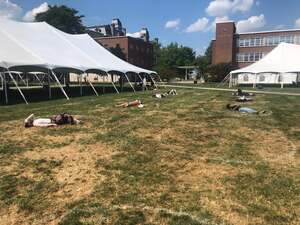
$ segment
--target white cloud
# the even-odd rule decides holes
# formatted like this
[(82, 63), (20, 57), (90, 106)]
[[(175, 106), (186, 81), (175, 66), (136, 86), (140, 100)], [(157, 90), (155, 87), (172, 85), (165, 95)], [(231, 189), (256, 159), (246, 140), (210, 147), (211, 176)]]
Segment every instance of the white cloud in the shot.
[(206, 29), (209, 23), (209, 20), (205, 17), (201, 18), (200, 18), (195, 22), (186, 28), (185, 32), (189, 33), (203, 31)]
[(295, 28), (300, 29), (300, 18), (298, 18), (295, 22), (295, 26), (294, 24)]
[(45, 12), (49, 10), (49, 6), (47, 2), (42, 3), (39, 7), (34, 8), (26, 13), (23, 18), (24, 21), (28, 22), (32, 22), (34, 21), (37, 14)]
[(208, 29), (208, 30), (215, 31), (216, 29), (216, 23), (229, 21), (229, 18), (226, 16), (222, 17), (216, 17), (215, 19), (211, 24)]
[(254, 31), (265, 26), (266, 23), (265, 18), (263, 14), (259, 15), (261, 16), (253, 16), (249, 18), (246, 20), (242, 20), (237, 23), (237, 28), (238, 32), (243, 32)]
[(165, 25), (165, 28), (178, 28), (180, 24), (181, 20), (178, 18), (179, 19), (167, 21)]
[(249, 11), (252, 7), (254, 3), (254, 0), (212, 0), (209, 5), (206, 9), (207, 14), (211, 16), (219, 17), (223, 17), (231, 13), (238, 12), (245, 12)]
[(236, 0), (234, 1), (233, 2), (233, 12), (237, 12), (238, 11), (242, 12), (246, 12), (250, 10), (252, 7), (254, 3), (254, 0)]
[(22, 12), (22, 8), (16, 4), (13, 3), (9, 0), (0, 0), (0, 18), (9, 19), (18, 19), (20, 15)]

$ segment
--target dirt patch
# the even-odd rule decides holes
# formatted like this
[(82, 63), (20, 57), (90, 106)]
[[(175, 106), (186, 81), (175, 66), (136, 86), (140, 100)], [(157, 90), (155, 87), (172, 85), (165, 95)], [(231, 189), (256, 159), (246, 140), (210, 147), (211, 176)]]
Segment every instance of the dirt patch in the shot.
[(109, 148), (99, 145), (100, 144), (86, 146), (82, 146), (75, 144), (71, 144), (71, 145), (57, 149), (51, 149), (45, 150), (41, 152), (34, 151), (30, 151), (23, 154), (23, 158), (24, 157), (34, 160), (44, 159), (49, 160), (61, 160), (63, 165), (53, 170), (53, 174), (59, 184), (61, 188), (59, 190), (55, 195), (59, 201), (72, 201), (77, 200), (91, 193), (95, 184), (101, 182), (102, 178), (97, 172), (95, 168), (95, 164), (97, 159), (102, 158), (109, 158), (112, 154)]
[[(233, 224), (239, 225), (242, 224), (250, 224), (245, 217), (241, 216), (236, 212), (232, 209), (239, 208), (243, 207), (233, 200), (230, 195), (230, 192), (226, 186), (224, 186), (223, 181), (224, 178), (230, 176), (235, 176), (238, 172), (235, 168), (229, 165), (223, 164), (208, 164), (205, 157), (197, 159), (196, 160), (185, 165), (181, 170), (177, 171), (176, 176), (176, 181), (180, 186), (187, 187), (192, 191), (201, 192), (206, 194), (198, 201), (203, 205), (217, 217), (224, 221), (229, 221)], [(250, 168), (248, 172), (253, 172)]]
[(252, 136), (253, 144), (249, 146), (252, 152), (256, 153), (264, 160), (270, 163), (271, 166), (279, 166), (283, 167), (288, 166), (295, 166), (300, 165), (300, 158), (296, 156), (298, 150), (299, 152), (299, 147), (297, 143), (292, 141), (288, 139), (284, 133), (276, 129), (272, 129), (271, 131), (256, 130), (254, 134), (250, 135)]
[(32, 223), (28, 221), (25, 214), (19, 211), (17, 206), (12, 206), (7, 209), (9, 210), (2, 211), (1, 209), (0, 214), (0, 224), (3, 225), (19, 225), (17, 224), (27, 225), (32, 224)]
[(154, 140), (158, 142), (162, 142), (170, 140), (175, 140), (173, 141), (185, 143), (187, 141), (174, 129), (170, 128), (166, 128), (158, 129), (151, 128), (143, 129), (145, 128), (141, 128), (134, 131), (134, 135), (141, 138), (150, 139)]
[[(99, 159), (110, 160), (113, 153), (109, 147), (98, 143), (93, 145), (85, 145), (73, 144), (60, 148), (48, 149), (41, 151), (28, 151), (21, 154), (17, 157), (19, 159), (42, 160), (57, 160), (62, 161), (61, 165), (52, 169), (51, 175), (58, 184), (58, 190), (52, 193), (51, 196), (47, 196), (47, 200), (51, 201), (51, 210), (44, 212), (42, 219), (36, 218), (38, 224), (57, 224), (65, 213), (65, 204), (88, 197), (93, 191), (95, 186), (100, 184), (105, 179), (104, 175), (99, 173), (99, 168), (96, 169), (96, 161)], [(19, 216), (20, 212), (13, 207), (0, 217), (0, 224), (30, 224), (30, 214), (25, 218)], [(32, 179), (38, 179), (37, 174), (33, 172), (34, 171), (28, 168), (19, 175)]]

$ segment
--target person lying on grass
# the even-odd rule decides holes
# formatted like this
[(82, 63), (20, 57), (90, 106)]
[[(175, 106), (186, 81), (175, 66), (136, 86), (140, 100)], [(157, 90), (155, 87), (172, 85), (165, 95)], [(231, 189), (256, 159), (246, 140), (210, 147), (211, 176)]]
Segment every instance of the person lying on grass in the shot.
[(134, 101), (121, 103), (116, 105), (116, 107), (126, 107), (124, 108), (129, 107), (137, 107), (141, 108), (144, 107), (144, 106), (141, 100), (136, 100)]
[(157, 93), (152, 96), (155, 98), (159, 98), (159, 99), (167, 97), (169, 95), (177, 95), (177, 91), (174, 89), (171, 90), (167, 92), (162, 94), (161, 93)]
[(271, 114), (266, 111), (262, 110), (263, 111), (258, 111), (254, 109), (247, 107), (242, 107), (241, 105), (231, 104), (227, 104), (226, 108), (232, 111), (237, 111), (243, 113), (247, 113), (262, 114)]
[(238, 102), (246, 102), (253, 101), (253, 99), (245, 96), (240, 96), (242, 97), (239, 97), (235, 100)]
[(254, 94), (252, 93), (244, 92), (240, 89), (238, 89), (236, 93), (235, 91), (233, 94), (235, 96), (254, 96)]
[(68, 114), (64, 113), (63, 114), (55, 115), (51, 118), (35, 118), (34, 114), (32, 114), (28, 117), (25, 119), (24, 124), (25, 128), (36, 127), (51, 127), (60, 125), (71, 124), (71, 125), (78, 124), (81, 122), (72, 116)]

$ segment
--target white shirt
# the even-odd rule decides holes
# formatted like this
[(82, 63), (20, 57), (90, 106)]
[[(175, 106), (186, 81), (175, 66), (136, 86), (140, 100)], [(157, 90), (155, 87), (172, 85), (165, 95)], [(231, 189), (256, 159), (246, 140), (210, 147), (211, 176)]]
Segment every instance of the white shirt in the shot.
[(51, 119), (45, 119), (41, 118), (39, 119), (35, 119), (33, 122), (33, 126), (36, 127), (45, 127), (53, 125), (53, 126), (56, 125), (51, 122)]

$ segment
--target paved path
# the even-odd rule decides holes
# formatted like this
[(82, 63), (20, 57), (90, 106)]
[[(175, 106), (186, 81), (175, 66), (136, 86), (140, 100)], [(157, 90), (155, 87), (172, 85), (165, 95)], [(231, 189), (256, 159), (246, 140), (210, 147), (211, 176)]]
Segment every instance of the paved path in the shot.
[[(162, 86), (176, 88), (193, 89), (205, 90), (222, 91), (232, 92), (237, 91), (236, 89), (232, 89), (216, 88), (197, 87), (193, 86), (186, 86), (176, 85), (172, 85), (164, 84), (166, 85), (159, 84), (159, 86)], [(246, 90), (245, 91), (250, 93), (265, 94), (279, 95), (296, 96), (300, 96), (300, 93), (294, 93), (282, 92), (264, 91)]]

